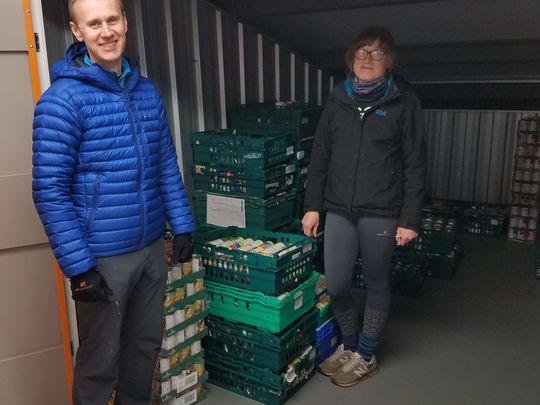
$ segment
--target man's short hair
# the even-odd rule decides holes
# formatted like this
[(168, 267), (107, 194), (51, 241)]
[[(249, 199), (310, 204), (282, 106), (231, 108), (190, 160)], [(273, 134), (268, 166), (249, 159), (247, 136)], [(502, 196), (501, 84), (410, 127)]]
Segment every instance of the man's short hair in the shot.
[[(70, 20), (73, 20), (73, 5), (79, 0), (67, 0), (68, 2), (68, 8), (69, 12)], [(122, 11), (123, 13), (124, 11), (124, 9), (122, 0), (116, 0), (119, 4)]]

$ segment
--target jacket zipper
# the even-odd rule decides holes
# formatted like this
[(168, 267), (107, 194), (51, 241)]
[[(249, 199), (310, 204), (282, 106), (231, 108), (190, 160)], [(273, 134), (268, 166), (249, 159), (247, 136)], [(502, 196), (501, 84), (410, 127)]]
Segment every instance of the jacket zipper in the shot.
[(363, 129), (365, 120), (364, 116), (365, 117), (367, 113), (376, 110), (380, 106), (385, 104), (399, 96), (396, 94), (381, 103), (375, 103), (375, 105), (367, 107), (363, 109), (357, 105), (357, 109), (359, 113), (360, 121), (360, 133), (359, 148), (355, 168), (353, 179), (353, 193), (351, 197), (351, 202), (349, 207), (349, 211), (352, 212), (353, 207), (356, 193), (356, 181), (359, 163), (360, 161), (360, 152), (362, 148)]
[(358, 107), (360, 119), (360, 133), (359, 146), (353, 178), (353, 193), (351, 197), (351, 202), (349, 207), (349, 211), (352, 212), (354, 202), (356, 193), (356, 183), (358, 168), (360, 160), (360, 155), (362, 147), (363, 130), (364, 124), (364, 117), (367, 112), (370, 108), (370, 106), (364, 110)]
[(143, 230), (139, 243), (139, 247), (142, 248), (143, 242), (145, 239), (145, 235), (146, 231), (145, 226), (145, 215), (143, 206), (142, 185), (142, 172), (143, 160), (141, 156), (141, 152), (139, 148), (139, 139), (135, 123), (133, 116), (133, 112), (129, 95), (125, 94), (125, 98), (128, 109), (130, 120), (131, 127), (132, 131), (132, 135), (134, 138), (137, 152), (138, 168), (138, 187), (140, 214), (141, 221), (140, 221), (142, 232)]

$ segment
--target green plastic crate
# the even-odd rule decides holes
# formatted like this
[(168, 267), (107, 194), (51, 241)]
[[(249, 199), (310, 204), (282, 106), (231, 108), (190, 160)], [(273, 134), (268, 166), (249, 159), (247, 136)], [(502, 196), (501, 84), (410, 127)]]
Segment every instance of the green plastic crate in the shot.
[(300, 140), (298, 140), (295, 149), (296, 162), (298, 166), (308, 165), (310, 161), (311, 152), (313, 141), (313, 137)]
[(212, 131), (196, 132), (191, 134), (191, 140), (194, 163), (199, 164), (219, 164), (238, 168), (263, 169), (286, 162), (294, 158), (294, 138), (292, 134), (284, 132), (251, 133), (246, 131), (232, 130), (214, 130)]
[(237, 106), (229, 109), (228, 114), (231, 128), (243, 128), (265, 130), (269, 129), (278, 130), (291, 130), (299, 140), (308, 137), (313, 137), (321, 114), (321, 108), (313, 105), (297, 103), (289, 106), (276, 107), (275, 104), (262, 103)]
[(295, 187), (299, 194), (300, 193), (304, 192), (306, 188), (306, 184), (308, 175), (308, 170), (309, 166), (305, 165), (306, 166), (300, 166), (296, 168), (296, 169)]
[[(293, 188), (291, 191), (284, 193), (265, 199), (257, 197), (237, 197), (243, 200), (245, 205), (246, 225), (249, 228), (255, 228), (273, 230), (277, 229), (291, 222), (293, 218), (293, 212), (296, 192)], [(207, 192), (199, 191), (195, 191), (194, 200), (194, 205), (198, 224), (207, 225)], [(230, 196), (225, 197), (236, 198)]]
[(473, 205), (463, 211), (460, 223), (460, 231), (471, 234), (500, 237), (504, 234), (509, 212), (507, 207), (501, 206), (480, 205), (480, 206)]
[[(427, 255), (423, 253), (412, 251), (398, 251), (396, 250), (392, 257), (390, 272), (390, 289), (393, 294), (408, 296), (414, 296), (418, 294), (423, 284), (427, 272), (428, 262)], [(362, 260), (358, 258), (353, 271), (352, 288), (366, 288), (362, 271)]]
[(458, 267), (458, 262), (460, 257), (461, 249), (460, 244), (454, 244), (452, 251), (448, 254), (444, 255), (438, 254), (426, 254), (428, 263), (427, 272), (426, 274), (430, 277), (449, 280), (453, 277)]
[(298, 356), (310, 345), (314, 345), (316, 328), (318, 319), (318, 313), (317, 309), (313, 309), (279, 334), (272, 334), (241, 323), (233, 323), (217, 317), (207, 317), (207, 325), (210, 333), (204, 340), (205, 347), (214, 352), (224, 355), (233, 356), (237, 359), (254, 365), (258, 367), (267, 368), (273, 371), (282, 371), (292, 360)]
[(268, 169), (251, 170), (247, 169), (228, 169), (220, 165), (194, 165), (193, 176), (195, 189), (212, 192), (233, 195), (259, 197), (263, 198), (272, 196), (282, 192), (286, 191), (294, 186), (296, 174), (295, 169), (295, 163), (279, 165)]
[(260, 292), (249, 291), (208, 281), (206, 282), (210, 308), (210, 314), (235, 322), (240, 322), (273, 333), (279, 333), (313, 307), (315, 303), (315, 285), (318, 278), (318, 274), (312, 273), (309, 279), (288, 293), (283, 294), (277, 297), (266, 295)]
[(276, 373), (264, 368), (257, 367), (252, 364), (236, 360), (228, 356), (223, 356), (213, 352), (207, 352), (206, 366), (209, 372), (209, 382), (216, 385), (268, 405), (280, 405), (284, 403), (313, 375), (316, 352), (314, 348), (308, 348), (295, 362), (288, 370), (282, 373)]
[(294, 173), (296, 168), (295, 162), (288, 162), (268, 168), (260, 169), (238, 168), (227, 165), (213, 164), (194, 164), (192, 168), (194, 175), (212, 175), (226, 177), (238, 178), (254, 180), (269, 180), (273, 178)]
[[(313, 261), (314, 266), (314, 270), (320, 273), (324, 273), (324, 229), (325, 217), (323, 214), (320, 219), (320, 224), (319, 224), (317, 237), (315, 238), (316, 242), (316, 252)], [(280, 232), (291, 233), (302, 235), (304, 235), (303, 227), (300, 218), (295, 218), (291, 223), (279, 229)]]
[[(275, 295), (287, 289), (293, 288), (310, 276), (312, 272), (312, 262), (316, 249), (315, 241), (302, 235), (289, 234), (255, 229), (242, 229), (234, 227), (230, 227), (216, 230), (207, 234), (207, 241), (202, 243), (196, 243), (195, 248), (202, 257), (206, 273), (206, 280), (212, 281), (254, 291), (258, 291), (271, 295)], [(286, 246), (283, 250), (269, 256), (256, 253), (240, 251), (213, 245), (211, 241), (221, 239), (233, 239), (239, 237), (255, 240), (268, 241), (275, 243), (282, 243)]]

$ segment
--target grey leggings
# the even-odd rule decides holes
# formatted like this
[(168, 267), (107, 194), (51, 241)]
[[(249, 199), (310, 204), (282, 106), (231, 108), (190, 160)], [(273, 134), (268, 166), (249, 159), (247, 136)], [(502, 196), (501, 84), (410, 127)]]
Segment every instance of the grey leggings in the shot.
[(378, 339), (382, 332), (390, 309), (390, 297), (389, 274), (392, 253), (396, 244), (395, 237), (398, 222), (398, 218), (368, 217), (364, 216), (360, 217), (334, 212), (327, 212), (324, 237), (324, 259), (328, 290), (332, 303), (332, 309), (343, 334), (350, 336), (359, 333), (359, 315), (358, 310), (354, 305), (351, 293), (351, 284), (354, 264), (360, 253), (362, 259), (364, 280), (367, 292), (362, 333), (372, 339)]

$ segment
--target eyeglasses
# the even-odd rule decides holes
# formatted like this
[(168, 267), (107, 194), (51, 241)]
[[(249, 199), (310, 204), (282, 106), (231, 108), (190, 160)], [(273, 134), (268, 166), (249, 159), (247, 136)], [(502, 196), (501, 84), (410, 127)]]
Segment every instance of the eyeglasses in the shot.
[(368, 55), (369, 55), (371, 59), (375, 61), (379, 61), (383, 59), (386, 53), (384, 50), (377, 49), (370, 51), (368, 51), (364, 49), (358, 49), (355, 53), (354, 58), (358, 60), (363, 60), (367, 59)]

